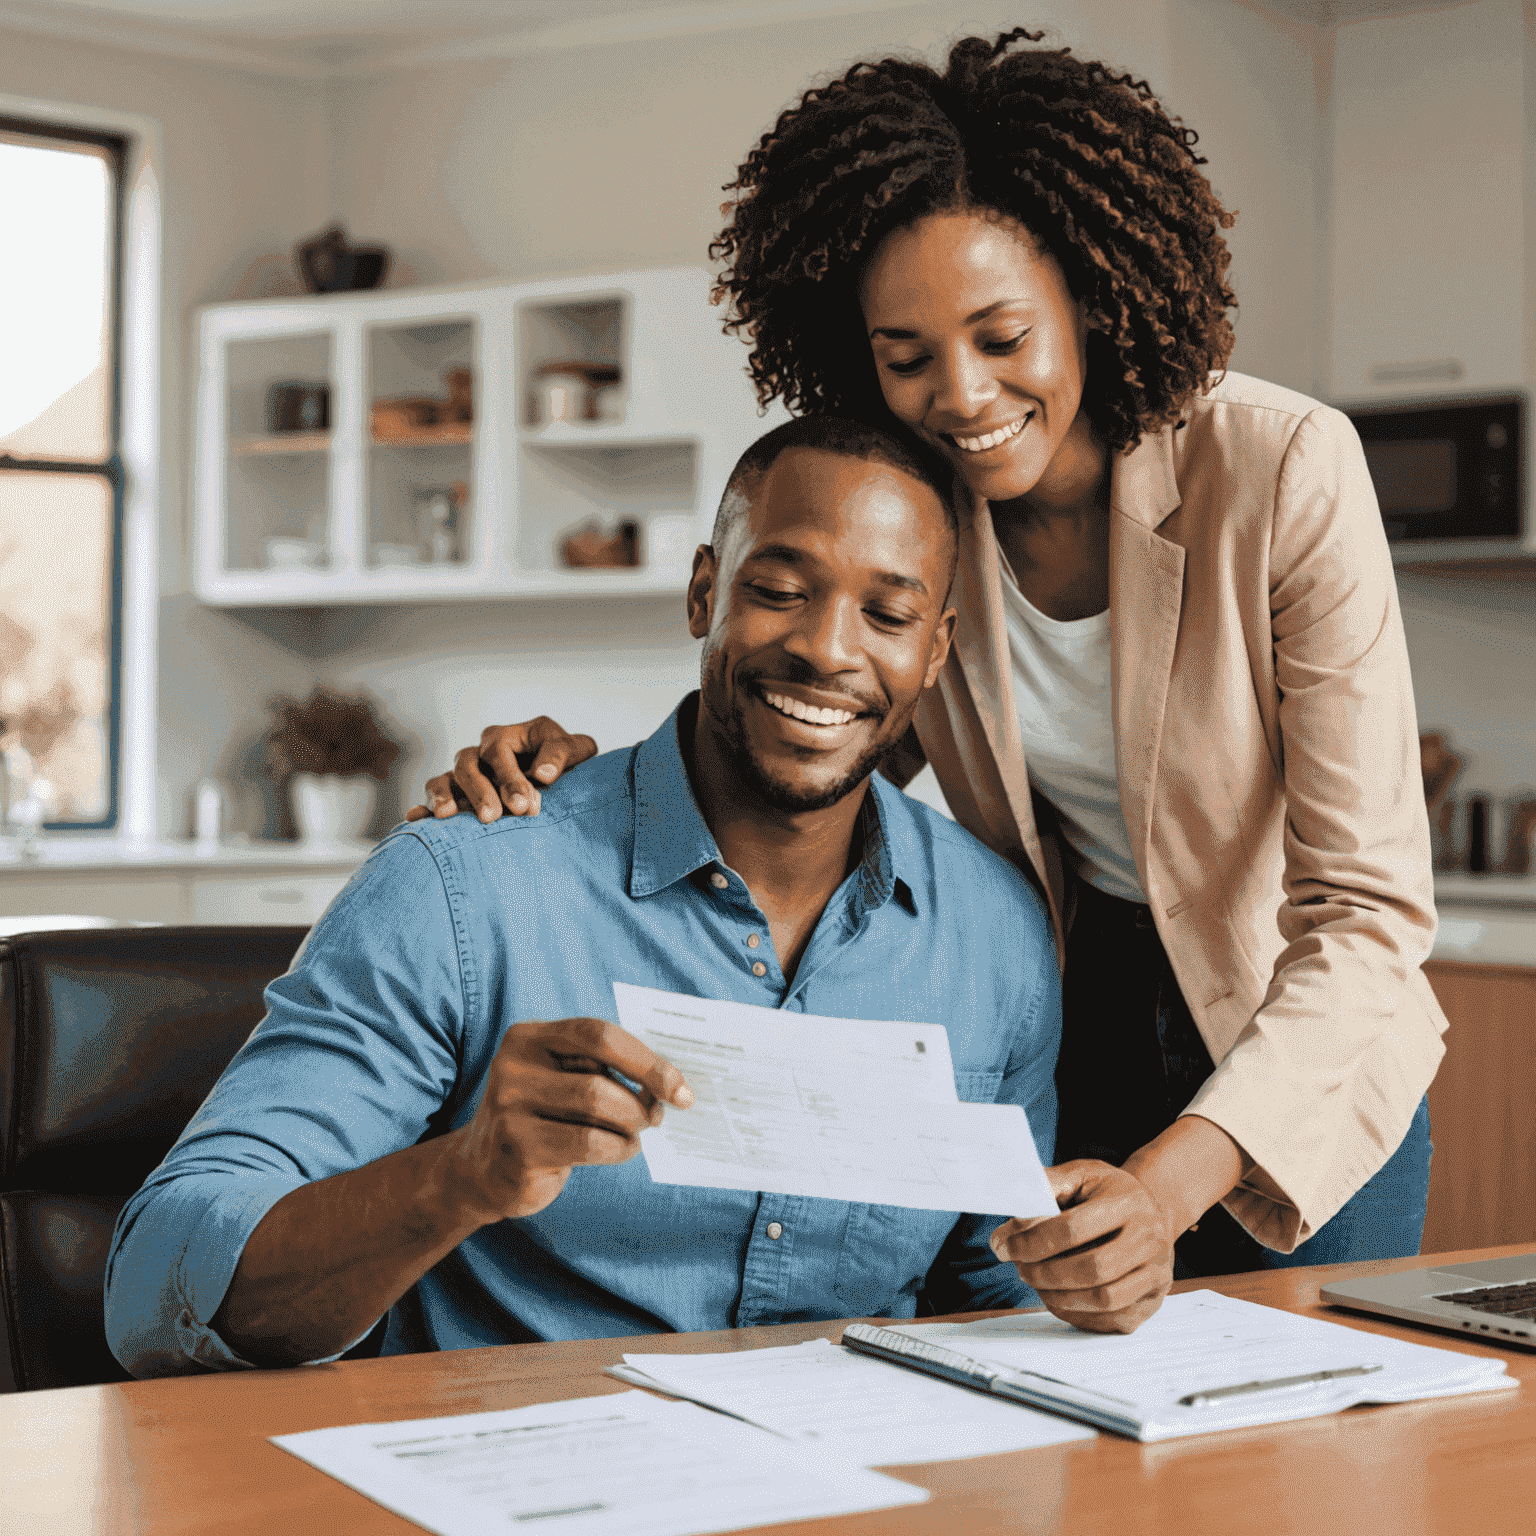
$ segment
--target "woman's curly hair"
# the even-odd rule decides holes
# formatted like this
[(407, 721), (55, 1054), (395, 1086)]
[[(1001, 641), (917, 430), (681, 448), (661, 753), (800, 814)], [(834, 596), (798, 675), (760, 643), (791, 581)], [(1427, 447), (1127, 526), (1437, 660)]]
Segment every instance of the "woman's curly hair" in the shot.
[(1017, 221), (1058, 261), (1073, 297), (1085, 306), (1090, 329), (1084, 409), (1112, 451), (1170, 423), (1229, 357), (1235, 339), (1226, 312), (1237, 303), (1225, 275), (1231, 259), (1221, 232), (1235, 222), (1201, 172), (1195, 134), (1165, 112), (1146, 83), (1060, 49), (1019, 48), (1044, 36), (1019, 27), (992, 40), (969, 36), (953, 46), (943, 75), (923, 62), (893, 58), (859, 65), (784, 111), (738, 169), (731, 220), (710, 250), (726, 263), (713, 298), (731, 300), (727, 330), (746, 331), (754, 344), (748, 365), (763, 404), (779, 397), (792, 411), (886, 416), (861, 318), (857, 283), (882, 238), (933, 213), (980, 208)]

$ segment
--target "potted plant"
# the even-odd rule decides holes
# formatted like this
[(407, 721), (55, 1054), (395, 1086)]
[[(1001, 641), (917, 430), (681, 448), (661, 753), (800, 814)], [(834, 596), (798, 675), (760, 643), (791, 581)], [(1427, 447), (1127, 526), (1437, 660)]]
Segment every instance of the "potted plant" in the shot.
[(318, 845), (344, 843), (361, 838), (372, 820), (378, 788), (398, 754), (400, 746), (382, 732), (369, 699), (363, 695), (350, 696), (320, 685), (303, 702), (281, 694), (269, 701), (276, 722), (266, 736), (267, 766), (274, 779), (287, 786), (293, 818), (303, 842)]

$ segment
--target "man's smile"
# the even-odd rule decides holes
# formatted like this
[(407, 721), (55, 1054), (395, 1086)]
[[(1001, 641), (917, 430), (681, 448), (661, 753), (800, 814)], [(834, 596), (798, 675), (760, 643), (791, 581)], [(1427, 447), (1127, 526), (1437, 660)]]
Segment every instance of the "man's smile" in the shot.
[(764, 689), (761, 696), (769, 706), (782, 714), (808, 724), (823, 726), (841, 726), (852, 722), (856, 717), (857, 712), (831, 707), (819, 707), (783, 694)]

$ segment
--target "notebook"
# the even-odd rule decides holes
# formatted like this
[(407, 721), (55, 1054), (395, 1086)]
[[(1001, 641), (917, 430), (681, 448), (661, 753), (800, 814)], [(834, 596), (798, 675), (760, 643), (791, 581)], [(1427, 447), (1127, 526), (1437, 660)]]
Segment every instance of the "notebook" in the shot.
[(1503, 1362), (1410, 1343), (1204, 1291), (1169, 1297), (1155, 1316), (1130, 1335), (1086, 1334), (1046, 1313), (1029, 1313), (965, 1324), (849, 1325), (841, 1335), (844, 1345), (867, 1355), (1150, 1442), (1213, 1431), (1326, 1415), (1360, 1403), (1387, 1403), (1514, 1388)]

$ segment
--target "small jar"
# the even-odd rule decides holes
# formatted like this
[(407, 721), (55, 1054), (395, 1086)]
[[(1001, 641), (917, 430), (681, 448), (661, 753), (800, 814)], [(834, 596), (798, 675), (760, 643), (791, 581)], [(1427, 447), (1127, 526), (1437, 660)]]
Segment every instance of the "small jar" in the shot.
[(588, 387), (584, 376), (572, 373), (548, 373), (537, 381), (534, 392), (535, 425), (581, 420), (584, 416)]

